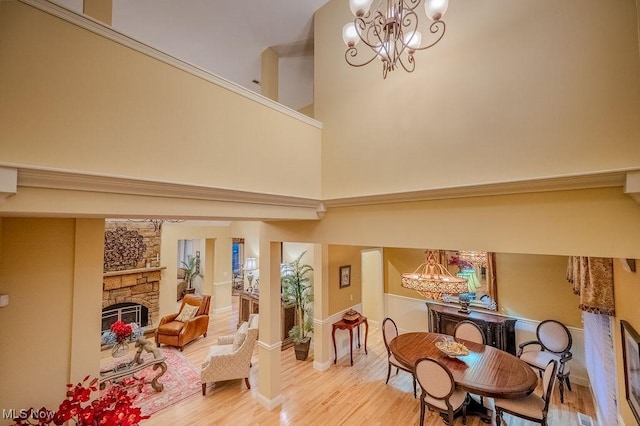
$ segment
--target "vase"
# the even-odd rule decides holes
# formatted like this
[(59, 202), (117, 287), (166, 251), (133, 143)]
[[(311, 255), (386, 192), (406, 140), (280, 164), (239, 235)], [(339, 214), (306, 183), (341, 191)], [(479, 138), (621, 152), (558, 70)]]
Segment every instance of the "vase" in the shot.
[(129, 350), (129, 346), (127, 340), (120, 342), (114, 344), (112, 348), (112, 355), (114, 358), (121, 357), (127, 354)]

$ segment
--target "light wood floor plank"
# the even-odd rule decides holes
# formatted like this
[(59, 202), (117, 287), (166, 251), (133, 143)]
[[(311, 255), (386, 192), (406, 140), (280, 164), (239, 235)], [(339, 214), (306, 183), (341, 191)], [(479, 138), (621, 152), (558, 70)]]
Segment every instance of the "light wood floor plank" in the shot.
[[(349, 365), (348, 356), (341, 359), (327, 371), (322, 373), (312, 369), (313, 355), (306, 362), (296, 361), (292, 347), (282, 352), (282, 405), (269, 412), (258, 401), (258, 373), (259, 365), (256, 346), (250, 378), (251, 390), (246, 389), (244, 381), (236, 380), (207, 386), (207, 395), (203, 397), (200, 393), (156, 413), (148, 420), (142, 422), (142, 426), (165, 425), (386, 425), (417, 425), (419, 421), (419, 401), (412, 396), (413, 386), (411, 376), (402, 371), (391, 377), (388, 386), (384, 383), (387, 371), (386, 351), (380, 331), (370, 328), (368, 355), (362, 350), (354, 350), (354, 366)], [(552, 403), (550, 425), (578, 426), (576, 413), (581, 412), (595, 418), (589, 389), (573, 384), (573, 392), (566, 391), (565, 404), (560, 404), (557, 388)], [(199, 367), (204, 359), (209, 347), (221, 335), (234, 334), (237, 323), (237, 297), (234, 297), (233, 310), (227, 313), (212, 315), (207, 338), (201, 338), (184, 348), (184, 353), (193, 364)], [(527, 426), (536, 424), (505, 415), (506, 424), (510, 426)], [(427, 413), (425, 424), (430, 426), (444, 424), (436, 413)], [(466, 424), (470, 426), (484, 425), (477, 417), (469, 417)], [(456, 420), (455, 425), (462, 424), (462, 420)], [(541, 385), (535, 392), (541, 393)]]

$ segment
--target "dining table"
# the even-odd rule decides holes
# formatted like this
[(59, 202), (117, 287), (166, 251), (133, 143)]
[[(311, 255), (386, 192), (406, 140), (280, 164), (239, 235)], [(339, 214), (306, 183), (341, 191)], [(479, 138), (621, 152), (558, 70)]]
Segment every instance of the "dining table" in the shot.
[[(437, 333), (425, 332), (412, 332), (398, 335), (389, 344), (389, 349), (399, 363), (411, 371), (415, 371), (416, 361), (422, 358), (429, 357), (438, 360), (450, 370), (457, 387), (470, 393), (491, 398), (522, 398), (532, 393), (538, 384), (538, 377), (531, 367), (513, 355), (494, 347), (461, 339), (456, 339), (468, 348), (468, 355), (450, 357), (436, 347), (436, 342), (453, 339), (452, 336)], [(486, 410), (482, 407), (475, 407), (483, 417), (487, 415)]]

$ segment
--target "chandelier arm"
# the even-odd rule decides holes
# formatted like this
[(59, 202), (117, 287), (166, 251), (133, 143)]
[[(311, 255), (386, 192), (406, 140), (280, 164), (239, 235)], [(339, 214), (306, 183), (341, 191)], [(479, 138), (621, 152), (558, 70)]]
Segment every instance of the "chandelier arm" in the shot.
[(425, 50), (432, 47), (436, 44), (442, 39), (444, 35), (446, 30), (446, 26), (444, 21), (434, 21), (430, 26), (430, 32), (433, 34), (437, 34), (441, 29), (442, 31), (437, 39), (428, 45), (422, 47), (418, 47), (413, 50)]
[(345, 52), (345, 59), (348, 64), (355, 67), (361, 67), (366, 65), (372, 62), (377, 56), (377, 54), (374, 54), (374, 56), (365, 62), (359, 64), (351, 61), (349, 57), (353, 58), (357, 57), (358, 51), (356, 47), (349, 47)]

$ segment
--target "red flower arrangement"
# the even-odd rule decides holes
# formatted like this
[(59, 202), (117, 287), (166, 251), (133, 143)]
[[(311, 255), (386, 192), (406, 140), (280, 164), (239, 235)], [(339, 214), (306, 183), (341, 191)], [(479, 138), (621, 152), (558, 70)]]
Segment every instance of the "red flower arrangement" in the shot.
[(140, 408), (133, 407), (133, 403), (137, 394), (131, 395), (126, 387), (134, 385), (140, 393), (144, 380), (128, 379), (121, 385), (113, 385), (99, 398), (90, 402), (90, 393), (98, 390), (98, 378), (89, 381), (89, 375), (82, 382), (75, 385), (69, 384), (65, 399), (60, 405), (56, 413), (43, 407), (39, 410), (32, 409), (26, 410), (21, 410), (19, 417), (13, 419), (15, 422), (13, 426), (38, 425), (62, 425), (73, 420), (76, 426), (137, 426), (141, 420), (147, 419), (151, 416), (142, 416)]
[(131, 336), (133, 332), (131, 325), (125, 323), (119, 320), (110, 325), (110, 330), (114, 333), (117, 343), (121, 343), (124, 341), (128, 340)]

